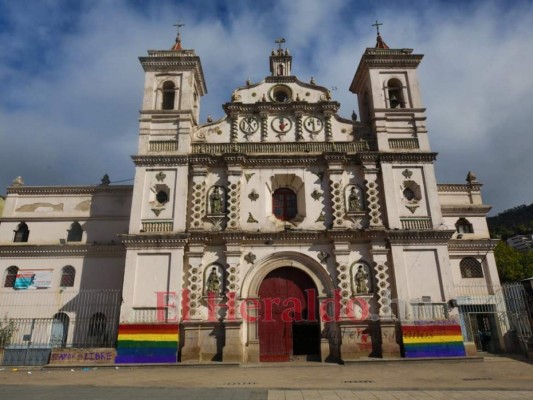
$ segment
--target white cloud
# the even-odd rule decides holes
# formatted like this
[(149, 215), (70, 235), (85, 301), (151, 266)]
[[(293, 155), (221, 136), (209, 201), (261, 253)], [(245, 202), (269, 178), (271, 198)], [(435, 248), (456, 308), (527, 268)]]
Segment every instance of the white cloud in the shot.
[(320, 85), (336, 89), (332, 96), (342, 104), (341, 114), (348, 118), (357, 101), (348, 88), (364, 48), (375, 45), (375, 33), (371, 25), (376, 17), (383, 21), (382, 35), (390, 47), (408, 47), (426, 55), (419, 69), (422, 97), (427, 107), (430, 141), (434, 150), (440, 152), (436, 167), (439, 182), (462, 182), (468, 170), (474, 170), (484, 185), (485, 202), (494, 204), (497, 211), (522, 203), (532, 203), (533, 176), (525, 172), (533, 168), (531, 129), (533, 80), (529, 71), (532, 65), (533, 11), (530, 3), (475, 2), (465, 6), (422, 1), (408, 7), (401, 3), (385, 2), (382, 10), (375, 2), (327, 1), (287, 1), (260, 4), (243, 1), (225, 3), (228, 15), (216, 14), (220, 2), (207, 2), (202, 8), (194, 2), (156, 2), (143, 4), (144, 9), (136, 9), (127, 1), (81, 3), (82, 13), (63, 10), (61, 2), (42, 2), (30, 9), (12, 3), (4, 13), (10, 24), (0, 35), (0, 49), (5, 56), (0, 62), (0, 187), (5, 189), (17, 175), (23, 175), (28, 184), (94, 184), (107, 172), (114, 180), (133, 178), (133, 167), (129, 156), (136, 151), (138, 130), (137, 113), (141, 103), (143, 76), (137, 57), (146, 54), (147, 49), (172, 47), (174, 33), (172, 25), (179, 18), (187, 24), (183, 31), (183, 42), (186, 48), (195, 48), (202, 61), (209, 91), (202, 101), (202, 120), (209, 114), (216, 118), (223, 116), (221, 104), (228, 101), (233, 90), (249, 78), (256, 82), (268, 75), (268, 56), (276, 37), (284, 36), (293, 56), (293, 72), (306, 82), (312, 74)]

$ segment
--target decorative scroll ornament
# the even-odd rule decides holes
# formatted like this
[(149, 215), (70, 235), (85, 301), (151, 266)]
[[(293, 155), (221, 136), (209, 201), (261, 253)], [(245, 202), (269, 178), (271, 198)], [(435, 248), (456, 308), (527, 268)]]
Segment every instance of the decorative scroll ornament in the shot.
[(256, 255), (251, 252), (250, 252), (244, 256), (245, 261), (250, 264), (253, 264), (257, 258)]
[(256, 189), (251, 189), (253, 190), (249, 193), (248, 198), (249, 196), (250, 200), (255, 201), (259, 198), (259, 194), (254, 190)]
[(409, 169), (405, 169), (402, 173), (402, 174), (406, 179), (410, 179), (413, 174)]
[(315, 201), (319, 201), (322, 196), (323, 198), (323, 193), (315, 189), (311, 194), (311, 196)]
[(319, 251), (317, 255), (318, 258), (322, 264), (325, 264), (328, 258), (329, 258), (329, 254), (328, 253), (323, 251)]
[(249, 223), (258, 223), (258, 222), (253, 216), (251, 212), (249, 212), (249, 215), (247, 221)]
[(162, 171), (160, 172), (155, 176), (158, 182), (163, 182), (166, 177), (166, 173), (165, 175)]

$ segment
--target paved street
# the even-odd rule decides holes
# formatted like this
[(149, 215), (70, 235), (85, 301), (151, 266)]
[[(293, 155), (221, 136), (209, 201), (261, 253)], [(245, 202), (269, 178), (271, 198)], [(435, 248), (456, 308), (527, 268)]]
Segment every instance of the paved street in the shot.
[(54, 369), (0, 367), (0, 397), (7, 399), (37, 399), (50, 400), (59, 398), (84, 400), (101, 399), (136, 399), (241, 400), (296, 400), (423, 399), (533, 399), (533, 366), (529, 361), (500, 357), (489, 357), (482, 360), (448, 361), (370, 361), (339, 365), (312, 363), (295, 363), (248, 365), (178, 365), (154, 367), (111, 367)]

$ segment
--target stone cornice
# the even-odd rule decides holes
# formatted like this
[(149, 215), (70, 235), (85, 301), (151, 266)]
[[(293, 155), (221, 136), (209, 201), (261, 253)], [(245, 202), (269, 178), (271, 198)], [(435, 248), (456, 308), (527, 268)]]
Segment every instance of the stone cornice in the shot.
[(122, 242), (127, 249), (138, 249), (149, 248), (153, 249), (162, 248), (182, 248), (188, 243), (189, 234), (185, 233), (178, 233), (180, 234), (164, 235), (142, 234), (129, 234), (121, 235)]
[(321, 113), (336, 113), (340, 107), (340, 103), (337, 102), (325, 101), (314, 103), (310, 103), (299, 101), (292, 101), (294, 102), (280, 103), (265, 102), (249, 103), (233, 102), (224, 104), (223, 107), (224, 111), (229, 115), (236, 116), (240, 114), (279, 113), (291, 113), (300, 112), (312, 114)]
[(487, 238), (488, 239), (476, 239), (472, 240), (458, 239), (450, 240), (448, 243), (448, 249), (450, 253), (454, 252), (461, 253), (469, 252), (484, 253), (488, 253), (489, 251), (493, 251), (496, 246), (500, 240)]
[(80, 222), (85, 221), (130, 221), (130, 214), (118, 216), (116, 215), (104, 216), (100, 216), (78, 215), (72, 214), (64, 217), (65, 212), (61, 212), (61, 216), (44, 216), (34, 212), (21, 212), (15, 211), (16, 216), (12, 217), (4, 217), (0, 218), (0, 222), (19, 222), (23, 219), (25, 222), (34, 221), (39, 221), (43, 222), (46, 221), (55, 222), (70, 221), (68, 222), (76, 221)]
[(42, 195), (51, 196), (55, 195), (60, 196), (76, 196), (83, 195), (106, 194), (110, 194), (124, 192), (133, 192), (133, 185), (99, 185), (97, 186), (12, 186), (7, 188), (7, 193), (10, 195), (16, 194), (22, 196), (26, 195), (31, 196)]
[(136, 155), (131, 157), (136, 166), (144, 166), (148, 167), (155, 166), (175, 166), (186, 165), (190, 162), (188, 156), (184, 155)]
[(392, 246), (393, 245), (422, 245), (433, 244), (442, 245), (447, 244), (455, 232), (455, 230), (429, 230), (425, 231), (409, 230), (395, 230), (391, 231), (388, 231), (388, 238)]
[(481, 204), (459, 204), (455, 205), (441, 205), (442, 216), (476, 216), (485, 217), (492, 207), (493, 206)]
[(121, 257), (125, 255), (125, 249), (122, 244), (118, 243), (117, 244), (101, 245), (30, 245), (26, 244), (22, 245), (0, 245), (0, 258), (23, 258), (66, 257), (81, 257), (100, 256)]
[(438, 184), (437, 186), (438, 192), (462, 192), (466, 193), (475, 192), (480, 192), (483, 185), (479, 183), (474, 183), (470, 184)]
[(139, 57), (142, 66), (145, 71), (158, 71), (167, 69), (180, 70), (193, 70), (195, 78), (198, 84), (198, 89), (201, 95), (207, 94), (207, 90), (203, 71), (200, 59), (193, 50), (170, 51), (168, 50), (148, 50), (148, 57)]
[(379, 153), (379, 158), (381, 162), (390, 163), (433, 163), (436, 159), (438, 153), (431, 152), (425, 153), (420, 152), (418, 153), (410, 153), (404, 152), (400, 153), (396, 152), (392, 152), (388, 153)]

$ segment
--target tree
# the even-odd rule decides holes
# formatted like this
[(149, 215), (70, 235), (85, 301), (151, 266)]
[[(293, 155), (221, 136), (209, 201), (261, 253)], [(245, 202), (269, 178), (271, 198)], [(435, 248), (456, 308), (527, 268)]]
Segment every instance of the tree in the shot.
[(521, 252), (509, 246), (501, 240), (496, 247), (494, 252), (496, 260), (499, 275), (502, 282), (513, 282), (528, 278), (533, 276), (533, 251)]

